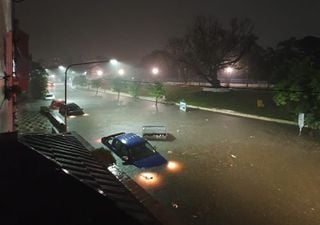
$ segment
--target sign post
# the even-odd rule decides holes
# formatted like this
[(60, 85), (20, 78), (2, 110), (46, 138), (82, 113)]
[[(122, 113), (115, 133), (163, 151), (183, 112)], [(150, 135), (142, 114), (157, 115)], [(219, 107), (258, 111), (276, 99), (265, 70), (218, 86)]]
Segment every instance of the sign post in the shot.
[(299, 113), (298, 118), (299, 132), (299, 137), (301, 135), (302, 129), (304, 126), (304, 113)]
[(180, 111), (182, 111), (186, 112), (187, 110), (187, 106), (185, 102), (184, 101), (180, 101), (179, 107)]

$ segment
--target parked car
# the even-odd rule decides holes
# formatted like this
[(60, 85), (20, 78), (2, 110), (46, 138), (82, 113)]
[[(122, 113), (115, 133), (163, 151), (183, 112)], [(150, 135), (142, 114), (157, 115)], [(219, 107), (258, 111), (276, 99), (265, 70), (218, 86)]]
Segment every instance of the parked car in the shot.
[(65, 115), (65, 111), (67, 111), (67, 114), (68, 116), (73, 115), (83, 115), (84, 113), (83, 109), (79, 107), (76, 103), (68, 103), (67, 105), (63, 104), (60, 106), (59, 111), (60, 114)]
[(114, 153), (123, 160), (125, 165), (127, 164), (133, 165), (139, 168), (147, 168), (165, 165), (169, 162), (156, 151), (156, 150), (148, 141), (141, 137), (133, 133), (118, 133), (102, 138), (101, 142), (106, 146)]
[(63, 104), (64, 106), (65, 101), (63, 100), (57, 99), (53, 99), (49, 107), (49, 108), (54, 110), (59, 109)]
[(55, 95), (52, 93), (48, 92), (44, 97), (45, 100), (51, 100), (55, 99)]

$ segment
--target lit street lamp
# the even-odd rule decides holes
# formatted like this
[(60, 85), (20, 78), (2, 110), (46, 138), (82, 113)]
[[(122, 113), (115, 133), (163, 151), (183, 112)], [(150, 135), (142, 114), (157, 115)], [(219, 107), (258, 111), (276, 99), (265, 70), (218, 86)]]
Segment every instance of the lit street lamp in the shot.
[(227, 67), (226, 69), (225, 67), (225, 72), (228, 74), (230, 74), (235, 70), (231, 67)]
[(102, 70), (98, 70), (96, 71), (97, 75), (101, 77), (103, 75), (103, 71)]
[(111, 59), (110, 62), (112, 65), (117, 65), (118, 63), (119, 62), (115, 59)]
[(159, 69), (157, 67), (153, 67), (151, 71), (153, 75), (155, 75), (159, 74)]
[(234, 71), (234, 69), (233, 68), (229, 66), (230, 67), (225, 68), (224, 70), (227, 75), (227, 81), (228, 79), (227, 87), (231, 86), (230, 85), (231, 75)]
[(125, 70), (123, 69), (119, 69), (118, 72), (119, 75), (121, 76), (125, 74)]
[(60, 65), (58, 68), (61, 70), (65, 70), (66, 68), (64, 66)]
[(102, 60), (98, 61), (95, 61), (80, 63), (71, 64), (66, 67), (66, 68), (62, 66), (59, 66), (59, 69), (61, 69), (65, 68), (65, 82), (64, 80), (65, 91), (64, 96), (65, 94), (64, 102), (65, 100), (65, 109), (64, 116), (65, 128), (65, 132), (67, 132), (67, 100), (67, 80), (68, 70), (72, 67), (84, 65), (87, 65), (101, 63), (110, 62), (110, 60)]

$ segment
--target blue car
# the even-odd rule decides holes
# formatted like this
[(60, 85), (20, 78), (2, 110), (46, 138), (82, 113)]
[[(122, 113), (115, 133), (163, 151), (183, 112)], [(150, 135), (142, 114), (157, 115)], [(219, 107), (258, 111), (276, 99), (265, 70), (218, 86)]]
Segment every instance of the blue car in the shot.
[(104, 145), (108, 147), (109, 149), (123, 160), (125, 165), (133, 165), (139, 168), (147, 168), (154, 167), (162, 165), (169, 163), (164, 157), (160, 155), (150, 143), (143, 138), (135, 134), (131, 133), (118, 133), (102, 138), (101, 141)]

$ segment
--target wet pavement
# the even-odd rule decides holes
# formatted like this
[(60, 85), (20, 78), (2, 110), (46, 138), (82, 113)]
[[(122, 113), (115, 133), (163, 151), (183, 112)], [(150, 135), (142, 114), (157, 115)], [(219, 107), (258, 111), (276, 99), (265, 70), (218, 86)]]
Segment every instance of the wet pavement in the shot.
[(16, 112), (17, 117), (16, 121), (17, 127), (16, 129), (21, 133), (51, 133), (52, 129), (52, 125), (51, 124), (46, 117), (41, 114), (40, 113), (40, 106), (49, 104), (49, 101), (41, 100), (35, 100), (33, 101), (20, 101), (17, 107), (17, 114)]
[[(122, 97), (118, 103), (115, 95), (94, 96), (94, 92), (81, 91), (69, 89), (69, 102), (73, 101), (80, 105), (89, 115), (85, 117), (69, 118), (69, 130), (75, 130), (94, 146), (100, 147), (99, 138), (118, 132), (133, 132), (141, 135), (143, 125), (164, 125), (172, 136), (172, 141), (152, 141), (159, 152), (169, 160), (177, 162), (179, 167), (176, 171), (170, 171), (166, 168), (158, 168), (148, 171), (142, 171), (131, 166), (123, 166), (118, 159), (117, 163), (119, 167), (143, 187), (157, 200), (163, 205), (178, 215), (185, 224), (199, 225), (211, 224), (238, 225), (242, 224), (281, 225), (314, 225), (319, 224), (320, 218), (320, 145), (318, 139), (312, 138), (305, 134), (298, 136), (298, 127), (230, 116), (198, 110), (186, 112), (180, 112), (177, 106), (160, 104), (156, 110), (154, 103)], [(153, 179), (148, 181), (141, 176), (141, 172), (155, 172)], [(56, 89), (56, 96), (63, 97), (59, 85)]]

